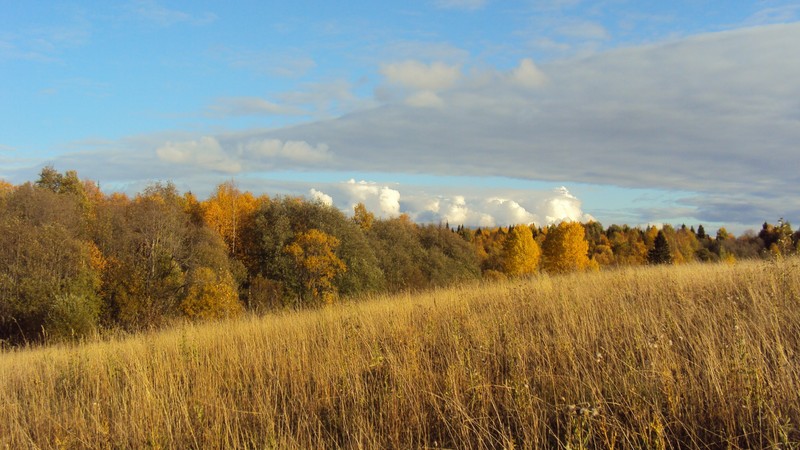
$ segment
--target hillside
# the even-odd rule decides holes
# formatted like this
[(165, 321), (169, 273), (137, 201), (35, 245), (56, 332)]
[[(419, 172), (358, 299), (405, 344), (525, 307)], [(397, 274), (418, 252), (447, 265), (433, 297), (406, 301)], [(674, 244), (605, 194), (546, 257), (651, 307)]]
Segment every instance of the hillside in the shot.
[(425, 293), (377, 297), (369, 301), (235, 321), (185, 325), (166, 331), (101, 342), (5, 351), (0, 356), (0, 448), (670, 448), (762, 448), (800, 443), (800, 260), (788, 259), (770, 262), (637, 268), (491, 283), (474, 283)]

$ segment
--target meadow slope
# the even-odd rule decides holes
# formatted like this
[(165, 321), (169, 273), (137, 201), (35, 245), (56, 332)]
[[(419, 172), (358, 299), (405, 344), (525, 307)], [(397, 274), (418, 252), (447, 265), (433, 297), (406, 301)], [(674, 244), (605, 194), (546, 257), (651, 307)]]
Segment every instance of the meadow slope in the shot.
[(0, 448), (709, 448), (798, 448), (800, 437), (800, 260), (771, 262), (643, 268), (555, 277), (549, 276), (386, 297), (310, 311), (281, 313), (238, 321), (180, 326), (168, 331), (78, 345), (4, 351), (0, 357)]

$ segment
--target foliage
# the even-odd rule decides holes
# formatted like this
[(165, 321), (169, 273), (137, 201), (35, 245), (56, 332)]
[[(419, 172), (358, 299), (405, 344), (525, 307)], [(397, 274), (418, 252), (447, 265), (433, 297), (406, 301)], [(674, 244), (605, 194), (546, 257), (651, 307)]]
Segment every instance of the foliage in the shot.
[(648, 263), (653, 264), (671, 264), (673, 261), (672, 256), (670, 251), (670, 247), (663, 230), (659, 230), (654, 240), (653, 247), (648, 252)]
[(218, 319), (236, 317), (242, 313), (243, 309), (238, 297), (234, 280), (229, 272), (218, 273), (207, 267), (200, 267), (191, 271), (188, 276), (189, 282), (188, 291), (180, 306), (184, 314), (190, 319)]
[(347, 266), (338, 257), (334, 252), (340, 245), (340, 241), (336, 238), (316, 229), (312, 229), (296, 236), (293, 242), (284, 248), (284, 252), (291, 256), (294, 262), (294, 267), (299, 279), (298, 293), (301, 302), (308, 302), (312, 304), (325, 303), (330, 304), (337, 298), (338, 293), (333, 283), (334, 278), (347, 270)]
[(363, 203), (358, 203), (354, 208), (354, 212), (353, 221), (365, 232), (369, 231), (372, 227), (375, 220), (375, 217), (373, 213), (368, 211)]
[[(85, 223), (76, 197), (57, 193), (26, 183), (12, 191), (4, 200), (0, 214), (0, 339), (10, 339), (15, 342), (34, 341), (43, 337), (51, 331), (53, 335), (67, 333), (69, 329), (59, 329), (59, 310), (59, 304), (78, 298), (87, 303), (90, 310), (98, 309), (99, 269), (96, 263), (93, 245), (83, 238)], [(96, 315), (90, 314), (85, 316), (87, 323), (78, 330), (78, 334), (96, 325)]]
[(585, 238), (585, 231), (579, 222), (561, 222), (560, 224), (550, 227), (542, 247), (543, 269), (551, 273), (565, 273), (573, 271), (581, 271), (587, 269), (589, 265), (588, 252), (588, 243)]
[(356, 205), (352, 219), (322, 203), (290, 197), (272, 199), (239, 190), (233, 182), (222, 183), (209, 198), (199, 201), (191, 192), (181, 193), (170, 183), (155, 183), (132, 197), (118, 193), (104, 194), (94, 182), (80, 179), (75, 171), (60, 173), (52, 167), (43, 168), (37, 181), (16, 186), (0, 181), (0, 339), (13, 344), (84, 337), (109, 327), (136, 330), (163, 326), (183, 318), (202, 320), (238, 316), (244, 308), (261, 313), (278, 308), (311, 306), (342, 296), (353, 298), (385, 291), (416, 291), (479, 279), (498, 280), (537, 272), (539, 263), (549, 273), (638, 265), (671, 259), (676, 264), (753, 259), (785, 258), (799, 251), (800, 235), (782, 218), (774, 225), (765, 222), (760, 231), (734, 236), (723, 227), (710, 236), (702, 225), (694, 228), (609, 226), (605, 231), (600, 223), (563, 223), (542, 229), (531, 225), (472, 229), (459, 224), (455, 231), (447, 225), (419, 225), (406, 216), (380, 220), (362, 204)]
[(530, 228), (525, 226), (514, 226), (510, 231), (504, 243), (502, 256), (504, 272), (510, 276), (518, 276), (535, 274), (538, 270), (539, 260), (541, 255), (541, 251), (534, 239)]

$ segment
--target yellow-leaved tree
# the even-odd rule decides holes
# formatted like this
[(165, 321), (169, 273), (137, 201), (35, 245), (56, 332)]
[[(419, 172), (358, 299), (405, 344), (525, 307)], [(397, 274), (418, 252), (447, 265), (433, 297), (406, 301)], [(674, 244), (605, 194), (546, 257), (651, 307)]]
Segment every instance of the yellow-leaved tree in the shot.
[(191, 271), (189, 275), (189, 286), (187, 294), (180, 306), (183, 313), (190, 318), (207, 320), (238, 316), (242, 313), (243, 308), (238, 298), (236, 287), (230, 272), (218, 272), (206, 267), (200, 267)]
[(258, 205), (259, 201), (249, 192), (242, 193), (233, 182), (227, 182), (217, 186), (216, 190), (207, 200), (202, 203), (202, 213), (205, 223), (223, 238), (230, 254), (235, 256), (241, 253), (242, 239), (242, 232), (246, 227)]
[(293, 242), (284, 248), (284, 252), (292, 257), (299, 283), (299, 294), (301, 302), (324, 303), (332, 303), (336, 298), (338, 294), (337, 290), (333, 283), (334, 278), (348, 269), (345, 264), (334, 252), (341, 242), (337, 238), (317, 229), (312, 229), (296, 236)]
[(588, 248), (584, 227), (578, 222), (562, 222), (558, 225), (550, 227), (545, 240), (542, 245), (543, 269), (551, 273), (562, 273), (585, 270), (589, 267)]
[(354, 208), (354, 212), (353, 221), (365, 232), (371, 229), (375, 219), (374, 213), (369, 212), (364, 204), (360, 202)]
[(541, 255), (541, 251), (538, 245), (534, 240), (532, 230), (528, 227), (523, 225), (519, 225), (512, 228), (505, 240), (502, 253), (503, 269), (506, 274), (510, 276), (520, 276), (533, 274), (537, 272)]

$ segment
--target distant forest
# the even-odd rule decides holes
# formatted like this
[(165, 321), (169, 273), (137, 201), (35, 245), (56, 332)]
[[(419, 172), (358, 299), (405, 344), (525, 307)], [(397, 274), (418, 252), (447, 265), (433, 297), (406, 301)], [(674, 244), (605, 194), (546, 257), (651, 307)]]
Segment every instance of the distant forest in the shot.
[(244, 313), (315, 306), (377, 293), (427, 289), (480, 278), (495, 279), (648, 264), (683, 264), (691, 262), (734, 262), (738, 259), (771, 258), (797, 253), (800, 236), (788, 222), (764, 223), (761, 231), (736, 237), (721, 228), (712, 237), (702, 227), (636, 227), (569, 222), (547, 226), (527, 225), (477, 229), (451, 224), (416, 224), (407, 216), (379, 220), (360, 203), (349, 217), (336, 208), (301, 198), (257, 196), (240, 190), (232, 183), (222, 184), (203, 202), (190, 193), (180, 193), (172, 183), (154, 183), (132, 198), (120, 193), (104, 194), (93, 181), (81, 180), (73, 170), (62, 173), (46, 166), (36, 182), (16, 185), (0, 181), (0, 337), (7, 344), (67, 340), (89, 335), (101, 329), (141, 330), (159, 327), (178, 319), (199, 320), (233, 317)]

